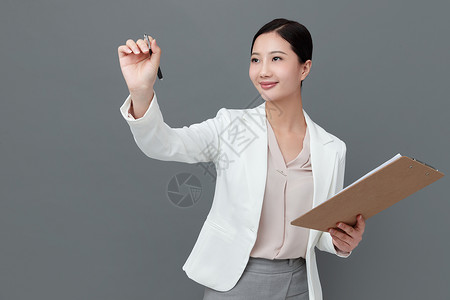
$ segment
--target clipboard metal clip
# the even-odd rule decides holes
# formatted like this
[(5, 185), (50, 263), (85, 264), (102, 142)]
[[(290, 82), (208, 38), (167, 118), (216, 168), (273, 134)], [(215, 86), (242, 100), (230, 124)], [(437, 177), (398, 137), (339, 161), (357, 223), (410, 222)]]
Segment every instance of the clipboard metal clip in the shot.
[(437, 171), (438, 171), (437, 169), (430, 165), (419, 160), (412, 157), (411, 158), (411, 159), (418, 162), (431, 168)]

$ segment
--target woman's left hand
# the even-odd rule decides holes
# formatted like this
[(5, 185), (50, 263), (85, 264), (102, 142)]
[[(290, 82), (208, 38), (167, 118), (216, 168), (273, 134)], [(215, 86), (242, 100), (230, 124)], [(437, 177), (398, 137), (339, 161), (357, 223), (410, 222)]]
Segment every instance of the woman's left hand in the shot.
[(365, 221), (362, 215), (360, 213), (357, 217), (357, 223), (353, 227), (347, 224), (342, 222), (338, 222), (337, 226), (340, 230), (335, 228), (331, 228), (327, 231), (331, 234), (333, 243), (337, 251), (346, 252), (350, 252), (356, 248), (359, 243), (362, 239), (362, 236), (364, 232), (365, 226)]

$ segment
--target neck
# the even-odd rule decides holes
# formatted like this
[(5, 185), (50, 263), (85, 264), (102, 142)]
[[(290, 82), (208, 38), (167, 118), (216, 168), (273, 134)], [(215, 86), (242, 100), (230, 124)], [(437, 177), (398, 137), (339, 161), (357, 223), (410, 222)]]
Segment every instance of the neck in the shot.
[(307, 125), (303, 111), (301, 93), (300, 88), (297, 92), (287, 97), (278, 99), (274, 101), (267, 101), (265, 106), (267, 119), (270, 123), (271, 127), (275, 130), (279, 132), (288, 133), (301, 134), (305, 133)]

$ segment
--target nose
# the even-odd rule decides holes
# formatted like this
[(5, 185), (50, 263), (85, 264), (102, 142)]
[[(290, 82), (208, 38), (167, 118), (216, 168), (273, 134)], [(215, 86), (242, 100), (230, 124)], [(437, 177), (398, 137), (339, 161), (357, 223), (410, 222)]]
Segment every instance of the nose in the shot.
[(260, 73), (260, 77), (268, 77), (272, 74), (271, 73), (270, 67), (267, 61), (264, 61), (261, 66)]

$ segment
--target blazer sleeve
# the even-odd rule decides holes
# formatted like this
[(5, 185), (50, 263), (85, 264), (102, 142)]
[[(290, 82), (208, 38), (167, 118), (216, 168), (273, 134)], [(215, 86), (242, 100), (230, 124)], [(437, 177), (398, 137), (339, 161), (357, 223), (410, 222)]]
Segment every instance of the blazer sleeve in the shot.
[(131, 95), (129, 95), (121, 107), (120, 111), (130, 128), (136, 143), (143, 153), (151, 158), (166, 161), (175, 161), (188, 163), (207, 162), (211, 161), (216, 162), (220, 147), (219, 133), (229, 113), (225, 108), (221, 108), (217, 113), (216, 117), (205, 120), (205, 121), (180, 128), (172, 128), (165, 123), (157, 100), (155, 91), (154, 96), (146, 112), (141, 118), (135, 119), (129, 112), (131, 101)]
[[(331, 235), (327, 232), (322, 232), (318, 242), (316, 246), (319, 250), (328, 252), (336, 255), (340, 257), (347, 258), (353, 251), (347, 252), (337, 251), (333, 244)], [(346, 152), (346, 144), (342, 141), (340, 141), (341, 147), (340, 156), (338, 165), (338, 169), (336, 181), (336, 185), (335, 194), (339, 192), (343, 189), (344, 181), (345, 170)]]

